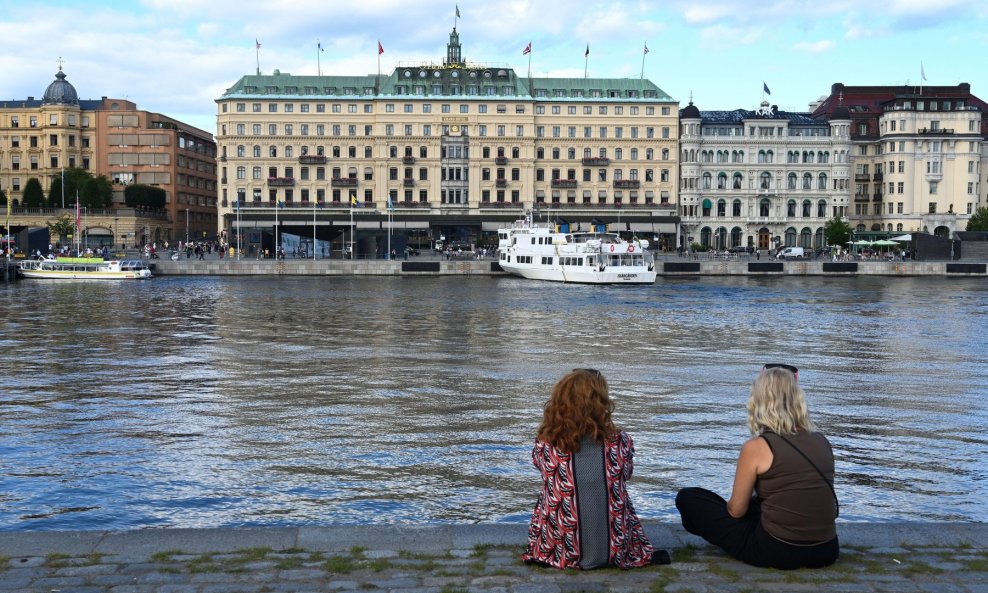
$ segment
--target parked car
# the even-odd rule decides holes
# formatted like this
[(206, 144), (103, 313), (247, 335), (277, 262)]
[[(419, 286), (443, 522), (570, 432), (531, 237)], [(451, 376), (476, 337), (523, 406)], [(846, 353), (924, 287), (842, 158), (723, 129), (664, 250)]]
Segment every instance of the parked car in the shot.
[(787, 247), (778, 253), (776, 257), (781, 260), (784, 259), (790, 259), (805, 258), (805, 253), (804, 248), (800, 247)]
[(735, 246), (728, 249), (728, 253), (739, 253), (737, 254), (746, 253), (750, 254), (754, 252), (754, 247)]

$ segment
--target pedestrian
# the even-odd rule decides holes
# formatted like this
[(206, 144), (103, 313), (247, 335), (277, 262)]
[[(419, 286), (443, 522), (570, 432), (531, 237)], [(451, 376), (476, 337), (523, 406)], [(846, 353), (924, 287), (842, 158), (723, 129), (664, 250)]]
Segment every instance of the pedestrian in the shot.
[(704, 488), (693, 487), (680, 490), (675, 500), (684, 529), (723, 549), (731, 556), (750, 565), (783, 570), (824, 567), (833, 564), (839, 555), (839, 545), (835, 523), (839, 510), (834, 484), (834, 457), (830, 443), (822, 433), (816, 432), (809, 418), (804, 392), (797, 383), (798, 370), (793, 366), (772, 364), (765, 367), (753, 384), (747, 404), (748, 426), (753, 436), (742, 446), (736, 466), (732, 493), (729, 501)]
[(638, 518), (626, 488), (626, 481), (632, 476), (634, 448), (631, 436), (616, 428), (611, 419), (613, 404), (609, 398), (607, 382), (599, 371), (592, 369), (575, 369), (557, 382), (545, 407), (532, 454), (533, 463), (542, 475), (542, 486), (532, 516), (528, 534), (527, 551), (521, 556), (526, 562), (561, 568), (589, 569), (610, 566), (629, 568), (670, 563), (668, 552), (654, 550)]

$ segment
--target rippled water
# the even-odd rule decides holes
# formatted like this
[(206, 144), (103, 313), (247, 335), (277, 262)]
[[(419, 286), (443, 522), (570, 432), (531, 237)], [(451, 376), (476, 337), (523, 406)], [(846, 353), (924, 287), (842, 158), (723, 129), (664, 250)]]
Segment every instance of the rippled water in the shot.
[(788, 361), (798, 365), (813, 417), (835, 446), (842, 520), (988, 520), (986, 476), (988, 403), (988, 294), (984, 280), (913, 278), (740, 278), (662, 279), (650, 287), (564, 286), (506, 278), (162, 278), (146, 282), (105, 283), (24, 281), (0, 287), (4, 368), (0, 381), (0, 529), (28, 530), (322, 524), (527, 521), (539, 483), (528, 453), (553, 381), (573, 367), (599, 367), (610, 380), (617, 422), (634, 436), (638, 456), (631, 494), (642, 517), (676, 522), (673, 496), (678, 487), (703, 484), (728, 496), (738, 447), (746, 437), (744, 402), (761, 362)]

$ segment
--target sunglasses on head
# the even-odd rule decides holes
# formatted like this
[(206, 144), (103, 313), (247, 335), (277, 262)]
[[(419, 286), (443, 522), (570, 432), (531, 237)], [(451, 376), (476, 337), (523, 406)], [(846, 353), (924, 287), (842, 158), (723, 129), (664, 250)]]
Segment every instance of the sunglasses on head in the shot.
[(768, 363), (763, 366), (763, 370), (774, 368), (781, 368), (789, 371), (795, 375), (798, 379), (798, 368), (792, 365), (781, 363)]
[(585, 368), (579, 368), (577, 369), (573, 369), (573, 372), (579, 372), (581, 371), (589, 373), (594, 375), (599, 378), (601, 375), (600, 371), (595, 369)]

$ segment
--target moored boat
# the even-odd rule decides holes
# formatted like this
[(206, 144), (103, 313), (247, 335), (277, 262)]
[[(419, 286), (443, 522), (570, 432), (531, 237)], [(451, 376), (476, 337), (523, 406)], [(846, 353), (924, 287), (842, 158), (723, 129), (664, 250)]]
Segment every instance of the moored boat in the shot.
[(650, 284), (656, 281), (654, 258), (648, 250), (649, 241), (636, 239), (629, 241), (622, 238), (616, 233), (604, 232), (564, 232), (552, 222), (535, 222), (530, 213), (527, 217), (499, 230), (499, 264), (504, 271), (526, 278), (569, 283), (602, 284)]
[(23, 261), (18, 264), (18, 272), (23, 278), (46, 279), (87, 279), (106, 280), (145, 279), (151, 277), (151, 272), (147, 264), (141, 260), (104, 260), (100, 258), (74, 257), (61, 257), (57, 258), (41, 257), (37, 259)]

